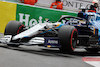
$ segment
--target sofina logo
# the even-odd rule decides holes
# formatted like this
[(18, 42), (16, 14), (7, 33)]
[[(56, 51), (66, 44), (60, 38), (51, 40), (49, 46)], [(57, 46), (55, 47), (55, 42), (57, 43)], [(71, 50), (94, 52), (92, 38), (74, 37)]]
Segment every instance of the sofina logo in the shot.
[(19, 21), (23, 23), (24, 22), (25, 22), (25, 26), (29, 26), (30, 27), (35, 25), (39, 23), (42, 23), (42, 18), (43, 20), (42, 16), (39, 16), (39, 20), (34, 19), (36, 18), (29, 19), (30, 17), (30, 15), (28, 14), (19, 13)]

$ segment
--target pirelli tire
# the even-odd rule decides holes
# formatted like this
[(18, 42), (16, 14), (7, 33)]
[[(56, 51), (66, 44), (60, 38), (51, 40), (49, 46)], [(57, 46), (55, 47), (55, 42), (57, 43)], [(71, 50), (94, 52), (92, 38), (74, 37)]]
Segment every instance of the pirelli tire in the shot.
[[(25, 27), (21, 22), (17, 21), (10, 21), (6, 26), (5, 30), (4, 35), (12, 35), (13, 36), (18, 34), (22, 32), (24, 27)], [(11, 44), (7, 44), (8, 46), (17, 47), (20, 45)]]
[(63, 26), (59, 29), (59, 35), (58, 33), (60, 43), (60, 47), (59, 48), (61, 52), (68, 53), (73, 52), (77, 44), (78, 31), (77, 30), (74, 26), (65, 25)]

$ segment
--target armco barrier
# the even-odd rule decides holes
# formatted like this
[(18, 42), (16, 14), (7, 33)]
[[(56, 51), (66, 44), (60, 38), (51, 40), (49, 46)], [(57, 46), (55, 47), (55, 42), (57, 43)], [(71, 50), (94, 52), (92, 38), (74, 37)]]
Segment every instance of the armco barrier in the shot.
[(14, 20), (16, 20), (24, 23), (26, 27), (27, 26), (31, 26), (33, 24), (34, 25), (38, 23), (43, 23), (47, 17), (50, 21), (56, 21), (60, 19), (61, 15), (68, 15), (77, 16), (77, 14), (76, 13), (62, 10), (63, 11), (54, 9), (40, 7), (27, 5), (21, 4), (19, 4), (7, 2), (0, 1), (0, 33), (3, 33), (6, 25), (9, 21)]

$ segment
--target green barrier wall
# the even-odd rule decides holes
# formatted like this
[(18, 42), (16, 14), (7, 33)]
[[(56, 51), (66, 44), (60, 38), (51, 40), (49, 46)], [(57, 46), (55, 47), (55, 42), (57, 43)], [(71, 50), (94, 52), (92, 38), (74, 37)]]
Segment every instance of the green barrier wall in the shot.
[[(47, 18), (51, 21), (58, 21), (62, 15), (68, 15), (75, 16), (78, 14), (74, 13), (65, 11), (67, 12), (63, 11), (57, 10), (55, 10), (43, 8), (37, 7), (32, 7), (24, 5), (19, 5), (18, 3), (17, 7), (16, 18), (17, 21), (21, 21), (21, 22), (25, 23), (26, 26), (30, 26), (30, 24), (34, 23), (38, 23), (40, 19), (43, 23), (46, 18)], [(24, 21), (25, 19), (26, 21)], [(28, 20), (29, 21), (27, 21), (27, 20)], [(33, 21), (32, 22), (32, 20), (33, 20)]]

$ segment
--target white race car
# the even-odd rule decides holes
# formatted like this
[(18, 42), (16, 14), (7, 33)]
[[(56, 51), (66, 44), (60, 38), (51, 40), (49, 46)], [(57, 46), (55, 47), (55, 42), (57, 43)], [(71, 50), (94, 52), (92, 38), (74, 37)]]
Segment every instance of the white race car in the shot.
[[(34, 26), (29, 29), (26, 29), (26, 28), (21, 22), (17, 21), (10, 21), (7, 25), (5, 29), (4, 35), (6, 35), (2, 38), (0, 38), (0, 42), (8, 45), (9, 46), (18, 47), (20, 45), (36, 45), (48, 47), (52, 48), (57, 47), (61, 50), (59, 51), (66, 52), (70, 52), (75, 51), (73, 50), (77, 47), (75, 46), (85, 46), (86, 48), (86, 50), (93, 52), (98, 52), (100, 47), (98, 43), (99, 43), (98, 40), (98, 30), (96, 29), (91, 25), (89, 25), (87, 20), (82, 18), (69, 16), (63, 16), (59, 21), (54, 23), (50, 23), (49, 21), (42, 23), (40, 23)], [(90, 40), (94, 38), (95, 39), (93, 42)], [(62, 22), (64, 22), (67, 24), (62, 24)]]

